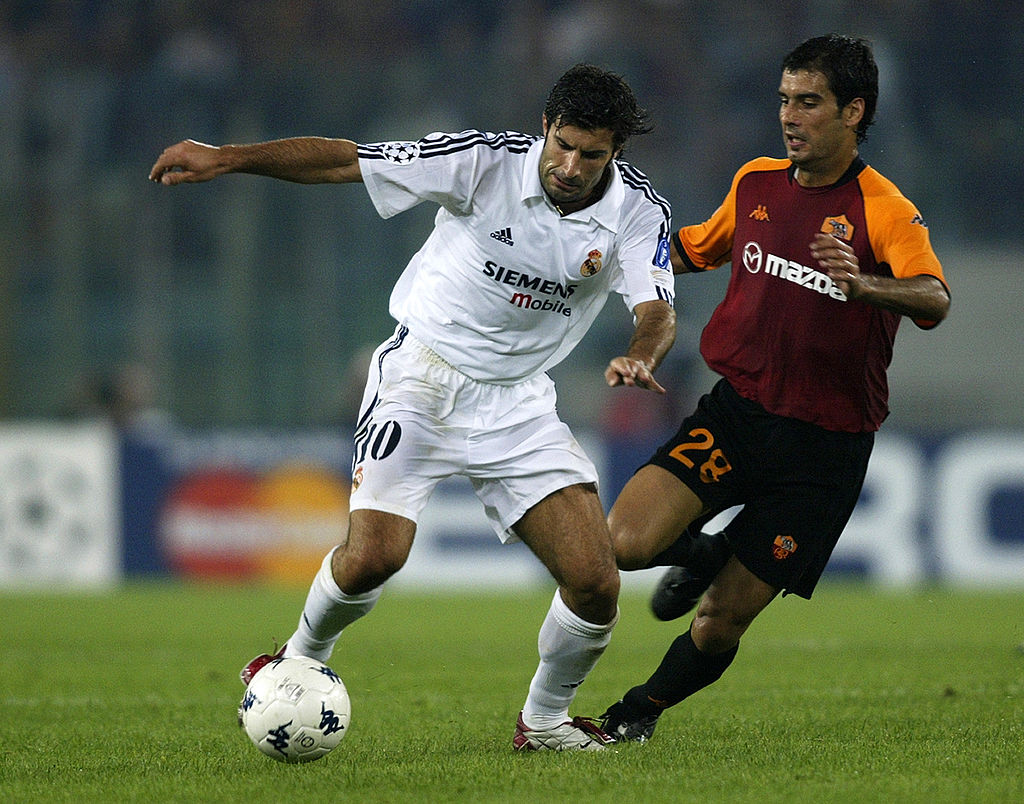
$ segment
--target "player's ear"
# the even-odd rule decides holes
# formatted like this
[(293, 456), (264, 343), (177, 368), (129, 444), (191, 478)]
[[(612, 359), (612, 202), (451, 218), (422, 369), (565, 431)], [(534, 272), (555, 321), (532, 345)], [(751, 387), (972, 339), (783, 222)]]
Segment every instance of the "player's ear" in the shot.
[(545, 138), (546, 138), (549, 126), (548, 120), (547, 119), (546, 114), (542, 114), (542, 131)]
[(852, 128), (856, 128), (860, 123), (863, 117), (865, 109), (865, 102), (863, 98), (854, 98), (844, 107), (843, 112), (844, 122)]

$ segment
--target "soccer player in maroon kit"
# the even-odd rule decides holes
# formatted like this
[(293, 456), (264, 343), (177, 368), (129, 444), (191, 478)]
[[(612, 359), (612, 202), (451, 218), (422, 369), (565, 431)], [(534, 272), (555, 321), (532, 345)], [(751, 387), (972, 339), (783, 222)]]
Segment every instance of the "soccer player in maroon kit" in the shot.
[[(886, 375), (898, 326), (904, 315), (924, 329), (937, 325), (947, 314), (951, 297), (922, 216), (897, 188), (860, 158), (858, 148), (872, 122), (878, 94), (878, 71), (868, 42), (835, 34), (806, 40), (783, 59), (778, 108), (788, 159), (757, 158), (738, 170), (725, 201), (705, 223), (683, 227), (672, 238), (671, 258), (675, 273), (702, 271), (732, 262), (728, 291), (703, 332), (700, 349), (708, 365), (722, 377), (680, 428), (629, 481), (608, 515), (620, 569), (672, 565), (655, 590), (651, 608), (664, 621), (682, 616), (700, 602), (690, 628), (675, 640), (649, 680), (631, 689), (601, 717), (604, 730), (616, 740), (647, 741), (663, 711), (719, 678), (734, 658), (743, 632), (780, 591), (809, 599), (861, 492), (875, 433), (888, 413)], [(744, 506), (721, 534), (700, 533), (700, 526), (715, 515), (738, 504)]]

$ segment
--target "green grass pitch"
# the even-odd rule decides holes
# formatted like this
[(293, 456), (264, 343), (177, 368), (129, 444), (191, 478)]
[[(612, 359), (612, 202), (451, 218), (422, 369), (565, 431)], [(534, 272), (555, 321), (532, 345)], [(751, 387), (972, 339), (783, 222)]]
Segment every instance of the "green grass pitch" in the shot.
[[(552, 590), (532, 588), (515, 594), (421, 594), (399, 589), (386, 592), (375, 612), (345, 633), (330, 663), (346, 682), (354, 704), (351, 731), (338, 749), (322, 760), (301, 767), (276, 763), (259, 753), (236, 726), (235, 711), (243, 690), (236, 674), (244, 661), (290, 635), (306, 590), (140, 583), (97, 594), (0, 593), (0, 799), (6, 802), (409, 802), (1007, 802), (1024, 800), (1024, 592), (982, 592), (929, 588), (899, 593), (825, 580), (811, 602), (786, 597), (773, 603), (746, 635), (737, 658), (722, 680), (665, 714), (653, 741), (595, 753), (518, 755), (511, 750), (512, 729), (537, 660), (535, 638)], [(651, 671), (682, 624), (657, 623), (647, 612), (645, 595), (635, 587), (624, 596), (613, 642), (577, 698), (573, 713), (595, 715)]]

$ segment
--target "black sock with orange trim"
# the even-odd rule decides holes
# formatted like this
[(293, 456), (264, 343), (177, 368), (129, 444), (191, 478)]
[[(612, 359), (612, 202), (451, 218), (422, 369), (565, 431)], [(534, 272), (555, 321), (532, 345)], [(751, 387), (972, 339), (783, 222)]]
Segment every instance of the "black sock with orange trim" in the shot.
[(736, 656), (738, 645), (720, 654), (714, 655), (705, 654), (698, 649), (688, 631), (676, 638), (666, 653), (660, 665), (646, 682), (631, 689), (623, 698), (630, 709), (643, 716), (657, 715), (719, 679)]

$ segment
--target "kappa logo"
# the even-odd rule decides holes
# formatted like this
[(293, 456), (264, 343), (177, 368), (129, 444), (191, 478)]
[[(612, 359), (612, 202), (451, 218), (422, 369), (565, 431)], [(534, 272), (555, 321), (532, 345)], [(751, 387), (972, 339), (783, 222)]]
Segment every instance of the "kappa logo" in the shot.
[(598, 273), (602, 268), (602, 254), (600, 250), (594, 249), (589, 252), (588, 257), (581, 266), (580, 272), (583, 277), (589, 277)]
[(495, 239), (510, 246), (514, 246), (511, 229), (510, 227), (505, 227), (507, 228), (500, 229), (490, 233), (490, 237)]
[(766, 206), (762, 204), (758, 204), (748, 217), (758, 221), (770, 222), (770, 218)]
[(324, 735), (330, 735), (345, 729), (345, 727), (341, 722), (340, 718), (332, 709), (327, 709), (325, 703), (321, 701), (321, 716), (320, 729)]
[(797, 544), (791, 536), (777, 535), (774, 541), (772, 552), (775, 559), (781, 561), (789, 557), (797, 548)]
[(247, 711), (259, 701), (255, 695), (251, 690), (247, 690), (243, 698), (241, 706), (241, 711)]
[(340, 677), (330, 668), (325, 665), (323, 665), (316, 668), (318, 672), (332, 681), (337, 683), (341, 681)]
[(928, 228), (928, 225), (921, 215), (920, 213), (914, 215), (911, 221), (911, 224), (919, 225), (925, 228)]
[(849, 221), (845, 215), (830, 216), (825, 219), (820, 229), (821, 232), (832, 235), (840, 239), (848, 241), (852, 241), (854, 232), (854, 226)]
[(289, 746), (291, 739), (291, 735), (287, 728), (293, 724), (291, 720), (286, 723), (280, 725), (273, 729), (268, 730), (266, 739), (269, 745), (283, 754)]

